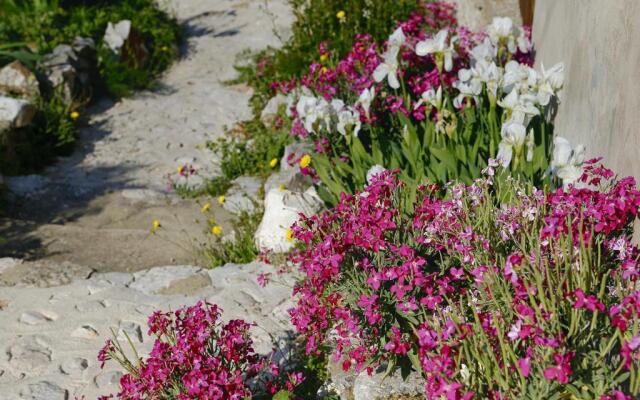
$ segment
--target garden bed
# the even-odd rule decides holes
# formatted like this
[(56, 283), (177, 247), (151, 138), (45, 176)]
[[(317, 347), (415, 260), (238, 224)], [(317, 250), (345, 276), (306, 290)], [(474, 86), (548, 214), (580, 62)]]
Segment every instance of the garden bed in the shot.
[[(497, 17), (484, 29), (475, 31), (457, 24), (454, 7), (442, 2), (402, 3), (390, 20), (376, 18), (383, 26), (360, 24), (384, 2), (351, 2), (347, 4), (316, 2), (303, 9), (300, 2), (293, 38), (283, 49), (260, 54), (243, 76), (257, 89), (254, 119), (235, 132), (234, 141), (212, 145), (222, 156), (223, 177), (196, 191), (180, 184), (193, 173), (188, 165), (180, 167), (174, 186), (184, 194), (216, 196), (222, 205), (245, 188), (243, 174), (257, 175), (257, 188), (265, 178), (263, 204), (259, 206), (261, 189), (251, 191), (255, 209), (265, 209), (252, 246), (244, 230), (239, 238), (240, 251), (216, 237), (215, 264), (227, 257), (256, 256), (268, 260), (273, 253), (288, 253), (277, 269), (298, 274), (292, 295), (296, 305), (288, 311), (308, 361), (273, 363), (278, 351), (268, 356), (255, 355), (243, 320), (221, 325), (216, 306), (201, 303), (173, 314), (155, 313), (150, 320), (151, 331), (158, 334), (157, 351), (138, 366), (122, 358), (122, 348), (108, 342), (100, 357), (117, 359), (128, 371), (121, 398), (185, 396), (219, 398), (263, 396), (281, 399), (309, 396), (303, 381), (313, 382), (318, 397), (368, 399), (376, 382), (395, 382), (381, 398), (424, 396), (430, 399), (631, 399), (640, 393), (640, 326), (638, 248), (631, 242), (632, 226), (640, 208), (640, 193), (633, 178), (618, 178), (597, 159), (585, 160), (585, 147), (571, 144), (553, 130), (553, 116), (564, 81), (564, 65), (535, 69), (529, 28), (515, 25), (511, 19)], [(271, 284), (276, 272), (255, 277), (261, 285)], [(166, 374), (155, 367), (168, 363), (180, 365)], [(206, 227), (215, 237), (222, 233), (215, 221)], [(211, 203), (202, 204), (204, 215)]]
[(173, 18), (150, 0), (120, 1), (24, 1), (2, 0), (0, 4), (0, 65), (2, 78), (0, 89), (9, 110), (16, 110), (2, 117), (5, 123), (0, 148), (3, 155), (0, 170), (6, 174), (23, 173), (46, 166), (56, 155), (67, 154), (72, 148), (84, 108), (92, 101), (102, 96), (120, 97), (130, 95), (133, 91), (149, 87), (153, 81), (179, 54), (178, 46), (182, 36), (181, 28)]

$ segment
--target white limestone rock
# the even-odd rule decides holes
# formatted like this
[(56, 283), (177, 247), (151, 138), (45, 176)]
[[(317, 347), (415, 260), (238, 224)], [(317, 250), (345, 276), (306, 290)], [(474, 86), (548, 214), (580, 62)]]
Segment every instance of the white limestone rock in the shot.
[(299, 192), (304, 192), (314, 184), (309, 176), (301, 174), (297, 168), (293, 168), (291, 169), (285, 169), (279, 172), (270, 175), (264, 185), (265, 194), (274, 189), (281, 190), (287, 190)]
[(30, 125), (37, 111), (35, 106), (27, 100), (19, 99), (0, 95), (0, 131), (11, 128), (18, 128), (25, 127)]
[(197, 275), (202, 275), (203, 271), (201, 268), (192, 266), (168, 266), (150, 269), (138, 272), (134, 274), (134, 281), (128, 286), (145, 294), (157, 294), (168, 289), (174, 284), (180, 281), (185, 280)]
[(103, 40), (106, 45), (115, 53), (118, 54), (131, 33), (131, 20), (122, 20), (114, 24), (115, 23), (110, 22), (108, 23)]
[(299, 218), (300, 213), (309, 216), (314, 215), (322, 209), (323, 203), (316, 193), (315, 188), (311, 187), (303, 193), (286, 190), (273, 189), (268, 192), (265, 198), (265, 210), (263, 218), (255, 234), (255, 241), (257, 246), (261, 249), (265, 249), (276, 252), (286, 252), (293, 248), (294, 243), (286, 238), (287, 231)]
[(225, 201), (223, 204), (223, 208), (232, 213), (240, 213), (244, 211), (250, 213), (255, 210), (255, 204), (260, 203), (260, 193), (262, 186), (262, 182), (258, 177), (243, 176), (232, 181), (232, 185), (225, 195)]
[(59, 315), (50, 311), (27, 311), (22, 313), (19, 320), (22, 323), (28, 325), (38, 325), (57, 320)]
[(16, 60), (0, 69), (0, 91), (1, 91), (31, 98), (36, 97), (40, 94), (39, 85), (38, 81), (34, 73), (30, 71), (27, 67), (18, 60)]
[(262, 110), (260, 120), (267, 126), (272, 124), (278, 112), (281, 105), (287, 104), (287, 97), (282, 94), (277, 94), (268, 101), (264, 109)]
[(60, 371), (64, 374), (69, 376), (74, 379), (83, 379), (85, 375), (85, 371), (89, 368), (89, 362), (87, 359), (80, 357), (75, 357), (70, 359), (63, 361), (60, 366)]
[(46, 381), (42, 381), (37, 383), (27, 385), (27, 389), (21, 393), (21, 398), (27, 400), (25, 399), (34, 400), (68, 400), (68, 391), (64, 389), (53, 383)]

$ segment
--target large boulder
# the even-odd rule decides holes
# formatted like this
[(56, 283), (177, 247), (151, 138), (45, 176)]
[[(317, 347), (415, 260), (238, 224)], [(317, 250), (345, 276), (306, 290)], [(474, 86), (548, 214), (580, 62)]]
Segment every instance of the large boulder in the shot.
[(19, 99), (0, 95), (0, 132), (13, 128), (21, 128), (30, 125), (37, 111), (35, 106), (27, 100)]
[(39, 85), (38, 81), (34, 73), (31, 71), (18, 60), (15, 61), (3, 67), (0, 71), (0, 91), (8, 93), (31, 98), (36, 97), (40, 94)]
[(273, 189), (267, 192), (265, 199), (265, 209), (263, 218), (255, 234), (255, 241), (258, 248), (280, 253), (289, 251), (293, 248), (294, 242), (287, 238), (287, 231), (299, 218), (300, 214), (310, 216), (319, 212), (323, 208), (323, 203), (316, 193), (315, 188), (312, 187), (304, 192), (295, 192), (288, 190), (283, 190)]
[(95, 58), (95, 45), (92, 39), (77, 37), (71, 45), (63, 44), (55, 47), (51, 54), (47, 55), (43, 64), (49, 89), (57, 91), (61, 94), (64, 100), (67, 104), (71, 104), (89, 95), (91, 90), (91, 79), (94, 73), (96, 63)]
[(91, 67), (92, 65), (86, 63), (90, 63), (96, 55), (96, 48), (95, 41), (91, 38), (80, 37), (76, 37), (72, 43), (71, 46), (75, 53), (78, 57), (80, 61), (86, 64), (80, 65), (86, 69)]

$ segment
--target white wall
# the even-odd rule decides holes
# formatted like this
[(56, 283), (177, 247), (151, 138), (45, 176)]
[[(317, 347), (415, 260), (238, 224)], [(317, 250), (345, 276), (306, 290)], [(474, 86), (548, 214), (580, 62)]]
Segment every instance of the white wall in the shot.
[(536, 0), (533, 29), (534, 44), (537, 50), (536, 63), (550, 67), (557, 62), (564, 61), (566, 68), (565, 86), (556, 120), (556, 134), (564, 136), (573, 142), (586, 144), (588, 156), (603, 156), (605, 164), (621, 175), (632, 175), (640, 179), (640, 0)]

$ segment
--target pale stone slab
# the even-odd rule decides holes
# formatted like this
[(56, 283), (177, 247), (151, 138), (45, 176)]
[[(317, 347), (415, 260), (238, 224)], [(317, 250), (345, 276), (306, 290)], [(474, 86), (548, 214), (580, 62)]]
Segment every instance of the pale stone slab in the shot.
[(604, 164), (619, 174), (640, 177), (640, 159), (637, 152), (640, 147), (640, 95), (640, 47), (637, 42), (640, 37), (640, 4), (637, 0), (597, 1), (563, 0), (536, 0), (533, 33), (533, 39), (536, 50), (536, 64), (549, 67), (558, 62), (564, 62), (566, 78), (555, 122), (554, 132), (568, 139), (574, 144), (584, 143), (588, 157), (604, 156)]
[(276, 252), (286, 252), (293, 248), (294, 242), (287, 238), (287, 231), (300, 217), (300, 213), (310, 217), (321, 210), (323, 206), (323, 202), (318, 196), (314, 188), (312, 187), (303, 193), (286, 190), (273, 189), (268, 192), (265, 199), (265, 212), (262, 220), (255, 234), (255, 241), (257, 246), (261, 249), (266, 249)]

